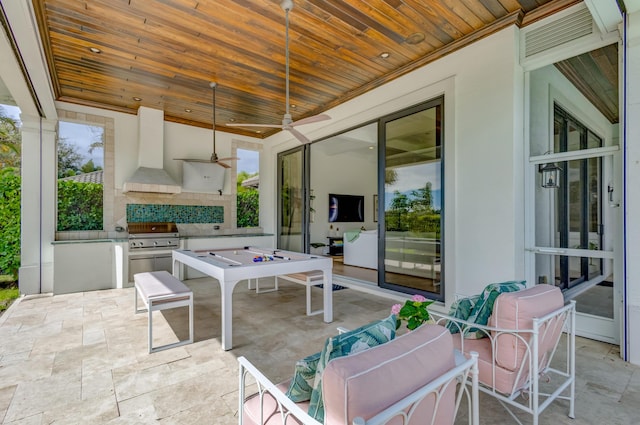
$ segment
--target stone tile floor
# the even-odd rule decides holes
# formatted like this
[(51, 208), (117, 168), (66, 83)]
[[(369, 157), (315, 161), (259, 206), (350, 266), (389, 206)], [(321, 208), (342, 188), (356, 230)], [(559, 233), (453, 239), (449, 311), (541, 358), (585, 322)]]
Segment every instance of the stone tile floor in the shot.
[[(334, 335), (336, 326), (353, 328), (388, 314), (393, 301), (349, 289), (334, 292), (334, 323), (324, 324), (320, 316), (305, 317), (305, 287), (282, 282), (278, 292), (256, 294), (240, 282), (234, 293), (234, 348), (226, 353), (220, 349), (219, 287), (212, 279), (195, 279), (186, 282), (195, 293), (195, 340), (193, 344), (151, 354), (147, 352), (147, 314), (134, 315), (133, 288), (50, 296), (23, 297), (0, 318), (0, 420), (4, 424), (237, 424), (237, 357), (244, 355), (276, 383), (290, 376), (295, 360), (319, 350), (327, 336)], [(567, 402), (554, 402), (542, 415), (540, 424), (640, 424), (640, 368), (621, 361), (617, 347), (579, 338), (577, 354), (577, 396), (575, 421), (567, 417)], [(159, 345), (184, 338), (187, 332), (186, 308), (154, 314), (154, 327)], [(492, 398), (481, 397), (481, 424), (514, 423)], [(314, 302), (320, 302), (320, 291), (314, 291)], [(463, 412), (456, 423), (466, 423)]]

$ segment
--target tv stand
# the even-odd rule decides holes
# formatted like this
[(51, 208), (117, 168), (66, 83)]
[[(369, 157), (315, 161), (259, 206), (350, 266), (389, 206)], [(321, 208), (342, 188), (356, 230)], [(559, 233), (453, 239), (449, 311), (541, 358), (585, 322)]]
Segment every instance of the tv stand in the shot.
[(330, 236), (326, 238), (329, 240), (329, 255), (334, 256), (342, 256), (343, 254), (343, 238), (342, 236), (336, 237), (332, 237)]

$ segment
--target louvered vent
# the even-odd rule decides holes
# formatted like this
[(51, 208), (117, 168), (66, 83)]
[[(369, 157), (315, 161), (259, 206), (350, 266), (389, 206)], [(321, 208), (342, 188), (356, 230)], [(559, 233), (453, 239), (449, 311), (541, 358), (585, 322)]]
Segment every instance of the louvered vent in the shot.
[(592, 34), (594, 30), (593, 19), (588, 9), (585, 7), (578, 11), (526, 33), (525, 38), (525, 57), (529, 57), (546, 50), (556, 47), (584, 36)]

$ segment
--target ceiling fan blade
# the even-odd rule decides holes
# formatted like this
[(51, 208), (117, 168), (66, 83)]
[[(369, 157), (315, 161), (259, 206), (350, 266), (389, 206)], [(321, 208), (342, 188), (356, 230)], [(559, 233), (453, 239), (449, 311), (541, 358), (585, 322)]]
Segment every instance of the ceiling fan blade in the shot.
[(288, 131), (303, 144), (311, 143), (311, 140), (295, 129), (293, 127), (332, 119), (328, 114), (320, 114), (305, 118), (292, 122), (292, 118), (290, 112), (290, 92), (289, 88), (290, 84), (289, 47), (289, 13), (293, 8), (293, 0), (282, 0), (280, 5), (285, 13), (285, 112), (281, 125), (259, 124), (227, 123), (226, 126), (233, 127), (249, 127), (278, 128), (283, 129)]
[(283, 125), (279, 124), (280, 125), (272, 124), (257, 124), (237, 123), (226, 123), (226, 126), (235, 127), (257, 127), (278, 128), (283, 128)]
[(241, 158), (237, 157), (226, 157), (224, 158), (219, 158), (218, 161), (227, 161), (238, 160)]
[(225, 168), (231, 168), (231, 165), (221, 162), (217, 161), (214, 163), (216, 163), (221, 166)]
[(292, 123), (291, 126), (296, 126), (308, 124), (321, 121), (330, 120), (331, 118), (329, 115), (325, 114), (319, 114), (317, 115), (301, 119)]
[(212, 161), (208, 159), (203, 159), (185, 158), (174, 158), (174, 160), (179, 160), (187, 162), (207, 163), (211, 163)]
[(305, 136), (301, 133), (295, 129), (291, 127), (287, 127), (286, 130), (288, 131), (295, 137), (303, 144), (307, 144), (311, 143), (311, 140), (310, 140)]

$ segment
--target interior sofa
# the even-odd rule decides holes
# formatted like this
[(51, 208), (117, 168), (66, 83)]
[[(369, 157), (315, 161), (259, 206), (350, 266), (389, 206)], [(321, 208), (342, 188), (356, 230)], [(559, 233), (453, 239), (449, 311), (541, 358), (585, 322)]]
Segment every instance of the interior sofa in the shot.
[(353, 231), (345, 232), (343, 236), (343, 260), (345, 265), (355, 266), (373, 269), (377, 269), (378, 261), (378, 237), (377, 230), (365, 230), (361, 231)]

